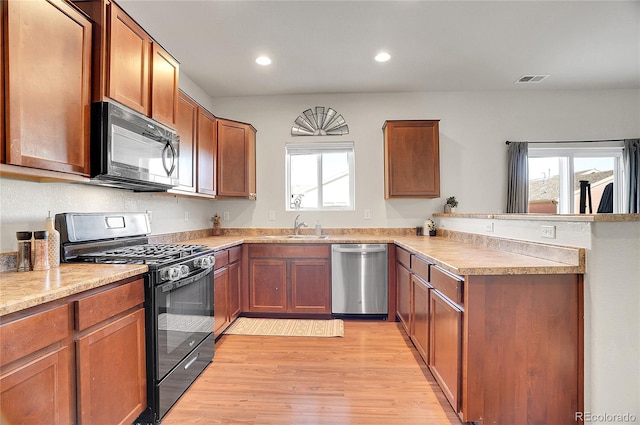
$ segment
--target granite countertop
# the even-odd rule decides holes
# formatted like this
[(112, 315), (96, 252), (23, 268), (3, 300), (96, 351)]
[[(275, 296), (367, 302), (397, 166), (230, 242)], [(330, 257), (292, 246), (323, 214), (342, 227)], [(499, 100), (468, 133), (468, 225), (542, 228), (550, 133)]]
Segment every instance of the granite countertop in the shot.
[(0, 272), (0, 316), (62, 298), (127, 278), (145, 273), (149, 268), (145, 265), (116, 265), (84, 263), (80, 264), (63, 264), (59, 267), (44, 271), (16, 272)]
[[(365, 234), (331, 234), (327, 239), (296, 239), (287, 237), (286, 233), (279, 235), (244, 234), (203, 237), (182, 241), (183, 243), (204, 244), (218, 251), (246, 243), (285, 243), (289, 244), (326, 243), (393, 243), (453, 273), (460, 275), (551, 274), (580, 274), (585, 272), (585, 253), (583, 249), (489, 238), (478, 240), (478, 236), (464, 236), (447, 234), (433, 237), (390, 234), (375, 230)], [(0, 272), (0, 316), (48, 302), (147, 272), (147, 265), (84, 264), (64, 264), (48, 271), (16, 272)]]

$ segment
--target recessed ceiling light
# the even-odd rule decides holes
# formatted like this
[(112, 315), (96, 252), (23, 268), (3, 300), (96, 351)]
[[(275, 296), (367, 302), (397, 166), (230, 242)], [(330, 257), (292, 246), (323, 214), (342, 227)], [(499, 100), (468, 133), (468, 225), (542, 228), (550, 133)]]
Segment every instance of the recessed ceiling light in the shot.
[(266, 56), (261, 56), (255, 59), (256, 63), (263, 66), (270, 65), (272, 62), (270, 58)]
[(385, 52), (380, 52), (375, 56), (375, 60), (379, 62), (385, 62), (391, 59), (391, 55)]

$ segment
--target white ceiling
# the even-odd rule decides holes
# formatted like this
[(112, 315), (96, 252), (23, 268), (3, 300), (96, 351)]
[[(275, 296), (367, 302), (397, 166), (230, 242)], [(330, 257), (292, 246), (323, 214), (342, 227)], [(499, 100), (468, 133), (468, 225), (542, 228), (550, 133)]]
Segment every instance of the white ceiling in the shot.
[[(290, 94), (485, 90), (640, 89), (640, 1), (481, 1), (217, 1), (115, 0), (181, 63), (181, 70), (211, 97)], [(513, 83), (524, 74), (550, 74), (549, 78), (538, 84), (521, 85)], [(372, 57), (381, 50), (387, 50), (392, 57), (388, 63), (376, 63)], [(258, 55), (269, 55), (274, 62), (267, 68), (253, 62)]]

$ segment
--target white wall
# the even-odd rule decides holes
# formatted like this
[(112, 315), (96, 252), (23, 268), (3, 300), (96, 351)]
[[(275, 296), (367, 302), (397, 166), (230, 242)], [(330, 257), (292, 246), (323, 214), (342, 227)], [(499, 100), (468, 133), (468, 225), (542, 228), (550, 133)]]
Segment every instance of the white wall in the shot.
[[(289, 134), (295, 118), (306, 109), (321, 106), (331, 107), (344, 116), (349, 126), (350, 134), (338, 137), (303, 137), (315, 140), (354, 140), (356, 148), (356, 212), (340, 212), (302, 213), (303, 219), (313, 224), (319, 217), (324, 227), (406, 227), (419, 225), (425, 216), (441, 211), (445, 197), (455, 195), (460, 203), (457, 212), (502, 212), (505, 204), (506, 180), (506, 140), (555, 140), (594, 139), (637, 137), (640, 133), (640, 90), (584, 91), (546, 92), (521, 91), (507, 92), (441, 92), (419, 93), (311, 95), (267, 97), (214, 98), (216, 116), (250, 122), (257, 128), (257, 187), (258, 199), (250, 211), (243, 210), (247, 204), (228, 204), (232, 226), (280, 227), (292, 225), (295, 212), (285, 212), (285, 142), (297, 139)], [(384, 200), (382, 124), (388, 119), (440, 119), (441, 198), (430, 200)], [(364, 209), (371, 209), (372, 220), (364, 220)], [(268, 221), (268, 210), (275, 210), (276, 221)]]
[[(598, 139), (636, 137), (640, 134), (640, 90), (541, 92), (535, 91), (494, 92), (453, 92), (315, 95), (229, 98), (210, 98), (185, 75), (181, 75), (181, 88), (217, 116), (251, 123), (257, 128), (257, 201), (211, 201), (133, 193), (128, 191), (72, 184), (34, 183), (0, 178), (1, 207), (0, 212), (1, 233), (0, 252), (15, 250), (15, 231), (38, 229), (50, 209), (52, 213), (75, 211), (143, 211), (149, 209), (154, 211), (153, 233), (157, 234), (210, 227), (208, 219), (215, 212), (229, 211), (230, 220), (222, 223), (227, 227), (291, 227), (296, 213), (285, 211), (284, 143), (295, 139), (289, 134), (295, 118), (306, 109), (317, 106), (331, 107), (343, 115), (350, 127), (350, 134), (335, 139), (356, 141), (356, 212), (304, 213), (302, 218), (310, 224), (319, 218), (324, 227), (413, 227), (434, 212), (440, 212), (446, 197), (455, 195), (460, 202), (458, 212), (503, 212), (506, 183), (506, 140)], [(388, 119), (440, 119), (441, 198), (430, 200), (384, 200), (382, 124)], [(276, 221), (268, 221), (268, 210), (275, 211)], [(364, 220), (364, 209), (371, 209), (371, 220)], [(190, 210), (190, 221), (184, 221), (184, 209)], [(330, 137), (318, 137), (313, 140), (334, 140)]]

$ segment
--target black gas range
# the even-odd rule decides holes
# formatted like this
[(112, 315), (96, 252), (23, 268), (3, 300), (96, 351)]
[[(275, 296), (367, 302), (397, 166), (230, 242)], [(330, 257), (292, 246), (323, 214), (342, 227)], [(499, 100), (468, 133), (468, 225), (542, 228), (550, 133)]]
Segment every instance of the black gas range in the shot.
[(204, 245), (182, 244), (155, 244), (149, 242), (150, 226), (147, 214), (141, 213), (64, 213), (56, 215), (56, 227), (61, 237), (61, 259), (65, 262), (80, 262), (110, 264), (147, 264), (149, 271), (145, 276), (145, 311), (147, 370), (147, 388), (148, 408), (138, 419), (138, 423), (159, 423), (161, 419), (211, 361), (214, 354), (214, 299), (213, 268), (215, 261), (212, 249)]

